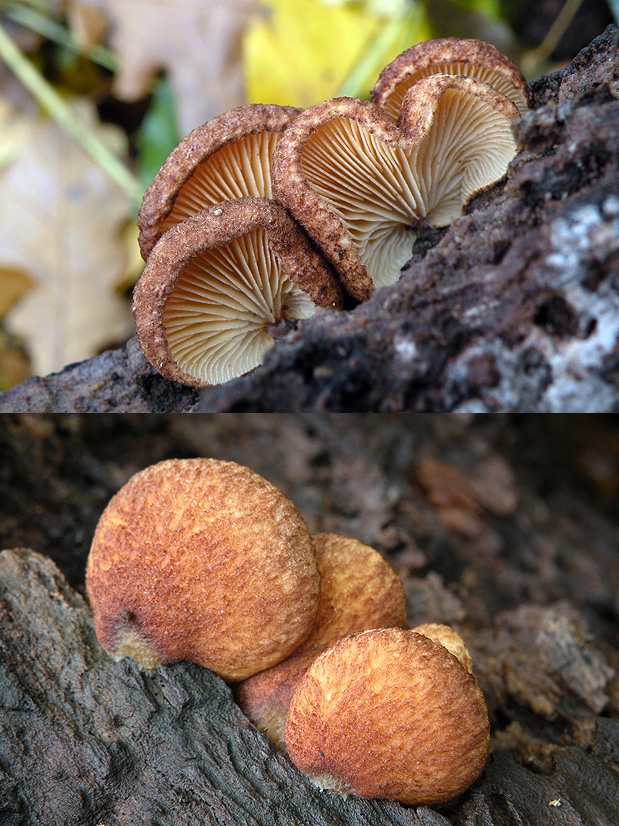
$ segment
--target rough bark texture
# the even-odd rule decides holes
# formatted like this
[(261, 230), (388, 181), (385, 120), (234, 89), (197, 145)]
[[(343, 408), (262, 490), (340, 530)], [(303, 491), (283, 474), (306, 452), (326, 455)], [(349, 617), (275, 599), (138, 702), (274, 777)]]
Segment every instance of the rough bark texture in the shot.
[(523, 147), (503, 182), (470, 204), (466, 214), (446, 230), (430, 232), (417, 241), (411, 261), (397, 285), (379, 290), (372, 299), (349, 313), (330, 312), (301, 323), (269, 352), (263, 366), (249, 376), (201, 393), (161, 379), (143, 359), (134, 340), (124, 347), (45, 378), (33, 378), (0, 395), (0, 411), (20, 411), (262, 411), (330, 410), (335, 411), (488, 411), (513, 410), (610, 412), (619, 409), (619, 295), (617, 289), (619, 265), (619, 148), (619, 37), (617, 27), (610, 27), (564, 70), (532, 83), (533, 109), (514, 127)]
[[(619, 820), (619, 431), (615, 417), (457, 416), (252, 416), (3, 417), (0, 423), (0, 548), (31, 547), (0, 553), (0, 822), (10, 824), (216, 824), (407, 824), (417, 826), (544, 826), (560, 822), (576, 826), (614, 826)], [(90, 612), (81, 595), (86, 557), (96, 521), (109, 497), (137, 470), (160, 459), (199, 455), (238, 461), (263, 474), (292, 498), (313, 531), (337, 531), (375, 546), (395, 565), (407, 592), (409, 622), (440, 621), (455, 625), (468, 642), (491, 715), (493, 753), (480, 779), (457, 802), (436, 812), (317, 791), (287, 760), (277, 755), (240, 712), (229, 687), (205, 669), (184, 662), (144, 676), (131, 662), (114, 663), (103, 653), (94, 636)]]

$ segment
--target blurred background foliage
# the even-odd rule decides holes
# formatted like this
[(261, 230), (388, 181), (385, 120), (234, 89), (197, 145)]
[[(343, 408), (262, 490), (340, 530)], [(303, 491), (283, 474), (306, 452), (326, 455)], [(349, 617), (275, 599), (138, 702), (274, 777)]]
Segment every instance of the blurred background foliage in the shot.
[(137, 249), (135, 220), (142, 193), (180, 137), (213, 116), (247, 101), (307, 106), (337, 95), (367, 97), (381, 69), (401, 51), (422, 40), (447, 36), (474, 37), (493, 43), (521, 67), (529, 79), (562, 67), (619, 15), (619, 0), (291, 0), (83, 0), (0, 0), (0, 391), (32, 375), (43, 375), (122, 343), (133, 333), (129, 294), (143, 267)]

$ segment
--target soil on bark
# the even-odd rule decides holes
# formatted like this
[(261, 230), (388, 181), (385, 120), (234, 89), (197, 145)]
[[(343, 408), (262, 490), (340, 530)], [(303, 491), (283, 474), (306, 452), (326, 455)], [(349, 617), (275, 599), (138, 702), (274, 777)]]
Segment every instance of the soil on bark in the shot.
[[(302, 415), (158, 416), (6, 416), (0, 422), (0, 549), (0, 627), (0, 823), (17, 826), (41, 823), (119, 826), (123, 824), (405, 824), (412, 826), (502, 826), (506, 824), (615, 826), (619, 821), (619, 434), (616, 417)], [(312, 532), (337, 531), (376, 547), (396, 568), (406, 588), (410, 625), (434, 620), (454, 625), (466, 639), (491, 715), (493, 752), (480, 779), (458, 801), (437, 811), (319, 791), (256, 731), (235, 704), (233, 688), (199, 666), (182, 662), (145, 676), (131, 661), (112, 662), (97, 644), (83, 588), (86, 558), (96, 522), (107, 501), (134, 472), (161, 459), (202, 455), (233, 460), (252, 467), (282, 489), (299, 508)]]

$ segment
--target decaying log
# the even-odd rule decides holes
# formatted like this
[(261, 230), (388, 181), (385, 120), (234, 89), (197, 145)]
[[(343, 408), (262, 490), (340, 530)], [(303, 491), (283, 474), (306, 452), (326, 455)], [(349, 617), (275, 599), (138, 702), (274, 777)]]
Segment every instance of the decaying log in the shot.
[(71, 590), (51, 560), (23, 549), (0, 553), (0, 818), (5, 826), (25, 826), (36, 823), (120, 826), (144, 824), (294, 824), (388, 826), (448, 826), (444, 817), (429, 810), (408, 811), (392, 802), (362, 800), (319, 791), (288, 761), (275, 753), (235, 705), (229, 687), (205, 668), (185, 663), (158, 670), (152, 677), (140, 672), (131, 661), (112, 662), (98, 645), (88, 609), (81, 598)]
[(327, 312), (301, 323), (269, 352), (263, 365), (249, 376), (200, 393), (164, 380), (144, 360), (134, 339), (121, 349), (69, 367), (55, 375), (30, 379), (0, 395), (0, 411), (205, 411), (456, 411), (534, 410), (543, 412), (616, 411), (619, 407), (617, 350), (619, 346), (619, 245), (619, 197), (616, 190), (619, 177), (619, 31), (612, 25), (562, 71), (531, 83), (533, 107), (514, 127), (523, 148), (502, 183), (472, 201), (464, 216), (446, 230), (432, 230), (419, 238), (399, 284), (379, 290), (370, 301), (346, 313)]
[(576, 747), (556, 751), (553, 770), (547, 777), (518, 766), (504, 751), (495, 751), (483, 775), (448, 818), (425, 808), (411, 810), (387, 801), (369, 801), (318, 790), (283, 757), (274, 752), (238, 709), (228, 686), (206, 669), (185, 662), (160, 669), (152, 676), (140, 672), (132, 661), (111, 662), (98, 645), (87, 605), (68, 585), (51, 560), (24, 549), (0, 553), (0, 815), (7, 826), (41, 823), (68, 824), (126, 824), (279, 823), (396, 826), (446, 826), (451, 822), (500, 824), (499, 814), (510, 811), (514, 822), (541, 825), (555, 823), (559, 806), (561, 823), (613, 826), (619, 814), (619, 773), (611, 767), (619, 752), (619, 724), (607, 725), (593, 737), (593, 754)]
[[(617, 520), (619, 436), (614, 419), (569, 417), (333, 416), (312, 414), (304, 416), (5, 417), (0, 420), (0, 548), (28, 544), (36, 551), (8, 550), (0, 555), (0, 823), (18, 826), (34, 824), (221, 824), (317, 823), (434, 826), (555, 826), (615, 826), (619, 821), (619, 531)], [(109, 498), (134, 471), (162, 458), (208, 454), (248, 464), (283, 489), (299, 507), (312, 532), (334, 530), (374, 545), (391, 560), (405, 583), (410, 624), (438, 620), (454, 624), (467, 640), (491, 714), (493, 752), (482, 776), (460, 800), (436, 812), (317, 791), (285, 758), (277, 755), (241, 713), (228, 686), (205, 669), (184, 662), (144, 676), (130, 661), (115, 663), (104, 654), (94, 636), (90, 612), (82, 596), (85, 561), (96, 518)]]

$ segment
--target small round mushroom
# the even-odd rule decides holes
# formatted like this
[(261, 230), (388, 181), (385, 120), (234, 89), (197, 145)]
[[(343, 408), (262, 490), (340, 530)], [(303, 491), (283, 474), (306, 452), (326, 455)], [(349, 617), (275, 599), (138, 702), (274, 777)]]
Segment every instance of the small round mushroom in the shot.
[(172, 152), (145, 193), (138, 219), (140, 250), (145, 261), (163, 233), (183, 220), (196, 214), (206, 207), (223, 201), (247, 196), (271, 198), (271, 158), (280, 132), (301, 110), (291, 107), (266, 104), (252, 104), (231, 110), (194, 129)]
[(275, 196), (299, 221), (335, 268), (346, 291), (359, 301), (367, 299), (376, 287), (394, 283), (399, 277), (401, 268), (410, 258), (418, 227), (423, 221), (435, 227), (445, 226), (460, 215), (469, 198), (502, 178), (517, 149), (510, 125), (519, 113), (512, 102), (483, 82), (465, 77), (434, 75), (417, 81), (404, 98), (397, 126), (377, 105), (347, 98), (329, 100), (300, 114), (283, 132), (273, 157), (273, 188)]
[(200, 458), (162, 461), (134, 475), (109, 502), (98, 523), (88, 558), (86, 584), (98, 639), (105, 650), (116, 659), (132, 656), (146, 670), (173, 661), (188, 660), (209, 668), (227, 680), (239, 681), (284, 659), (311, 633), (318, 609), (320, 581), (312, 540), (298, 510), (282, 492), (250, 469), (231, 462)]
[(472, 659), (464, 641), (460, 635), (451, 627), (441, 623), (424, 623), (413, 628), (412, 630), (429, 638), (446, 648), (461, 664), (468, 672), (472, 673), (473, 669)]
[(151, 253), (144, 271), (134, 291), (133, 310), (139, 342), (146, 357), (161, 374), (172, 380), (198, 387), (220, 384), (250, 371), (261, 364), (265, 353), (296, 320), (310, 317), (322, 308), (341, 309), (341, 290), (331, 268), (314, 249), (305, 235), (281, 206), (267, 199), (247, 197), (224, 202), (206, 209), (166, 232)]
[(526, 80), (516, 65), (492, 45), (479, 40), (454, 38), (443, 38), (420, 43), (403, 52), (382, 71), (371, 95), (371, 101), (378, 105), (395, 121), (398, 117), (403, 100), (408, 90), (422, 78), (435, 74), (445, 74), (471, 77), (486, 83), (513, 102), (521, 115), (528, 108), (529, 94)]
[(321, 787), (370, 798), (388, 798), (412, 805), (438, 806), (462, 794), (481, 773), (489, 752), (489, 720), (483, 695), (474, 677), (444, 647), (416, 632), (392, 628), (360, 632), (342, 639), (316, 659), (301, 679), (290, 705), (285, 732), (287, 750), (292, 761)]
[(372, 548), (354, 539), (331, 533), (321, 533), (313, 536), (321, 579), (321, 595), (315, 627), (309, 638), (287, 659), (241, 683), (238, 688), (239, 703), (247, 715), (280, 750), (285, 750), (283, 733), (290, 700), (301, 678), (315, 658), (339, 639), (352, 632), (372, 628), (396, 626), (406, 628), (406, 597), (402, 583), (392, 567)]

